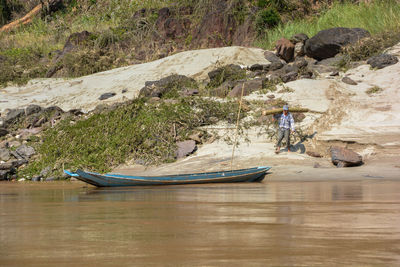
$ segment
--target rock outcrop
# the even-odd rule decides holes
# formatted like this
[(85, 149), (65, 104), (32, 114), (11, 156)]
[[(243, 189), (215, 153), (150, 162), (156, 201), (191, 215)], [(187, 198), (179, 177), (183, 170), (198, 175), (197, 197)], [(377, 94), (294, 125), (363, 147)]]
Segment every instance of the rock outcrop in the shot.
[(320, 60), (333, 57), (340, 52), (341, 48), (346, 45), (354, 43), (365, 37), (371, 36), (369, 32), (363, 29), (359, 28), (343, 28), (339, 27), (325, 30), (319, 32), (314, 36), (305, 42), (305, 54), (310, 57), (315, 59)]

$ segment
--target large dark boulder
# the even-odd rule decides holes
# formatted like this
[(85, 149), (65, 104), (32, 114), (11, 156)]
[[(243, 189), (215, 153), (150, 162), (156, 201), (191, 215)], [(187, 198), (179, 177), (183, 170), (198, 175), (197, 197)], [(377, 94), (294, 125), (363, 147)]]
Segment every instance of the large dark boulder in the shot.
[(330, 149), (332, 163), (338, 167), (338, 168), (343, 167), (347, 167), (358, 166), (362, 164), (363, 163), (361, 155), (349, 149), (348, 149), (341, 147), (336, 146), (332, 146)]
[(375, 56), (371, 58), (367, 61), (367, 64), (369, 64), (374, 68), (381, 69), (391, 65), (393, 65), (397, 63), (399, 61), (397, 57), (389, 54), (380, 54), (382, 55)]
[(311, 38), (307, 40), (304, 47), (306, 55), (315, 59), (320, 60), (328, 58), (333, 57), (340, 52), (341, 48), (346, 45), (355, 43), (361, 39), (370, 36), (369, 32), (363, 29), (359, 28), (340, 28), (333, 28), (321, 31)]

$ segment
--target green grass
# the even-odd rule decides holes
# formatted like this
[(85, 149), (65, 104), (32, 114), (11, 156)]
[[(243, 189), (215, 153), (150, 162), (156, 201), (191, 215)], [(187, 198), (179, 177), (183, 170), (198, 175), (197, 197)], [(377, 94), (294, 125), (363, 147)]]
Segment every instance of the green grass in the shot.
[(376, 0), (369, 4), (363, 3), (357, 4), (353, 4), (349, 2), (342, 3), (338, 2), (334, 3), (332, 7), (321, 15), (320, 17), (316, 17), (287, 22), (286, 24), (281, 24), (272, 30), (268, 30), (265, 34), (255, 41), (255, 45), (265, 49), (270, 49), (274, 47), (276, 41), (282, 37), (289, 38), (295, 34), (300, 33), (304, 33), (311, 37), (319, 31), (334, 27), (358, 27), (366, 29), (372, 34), (390, 31), (397, 31), (400, 26), (400, 3), (394, 0)]
[(42, 137), (42, 142), (33, 144), (40, 156), (18, 174), (30, 176), (36, 175), (44, 168), (50, 166), (54, 171), (53, 175), (60, 175), (63, 168), (75, 169), (80, 168), (101, 172), (106, 172), (129, 159), (142, 159), (148, 164), (154, 164), (174, 161), (175, 142), (185, 140), (198, 127), (212, 124), (215, 119), (227, 121), (231, 123), (235, 121), (238, 103), (234, 101), (230, 102), (221, 102), (200, 98), (184, 98), (178, 99), (174, 102), (163, 102), (150, 104), (142, 98), (135, 100), (116, 109), (93, 115), (86, 119), (74, 121), (69, 118), (62, 121), (55, 127), (45, 131)]

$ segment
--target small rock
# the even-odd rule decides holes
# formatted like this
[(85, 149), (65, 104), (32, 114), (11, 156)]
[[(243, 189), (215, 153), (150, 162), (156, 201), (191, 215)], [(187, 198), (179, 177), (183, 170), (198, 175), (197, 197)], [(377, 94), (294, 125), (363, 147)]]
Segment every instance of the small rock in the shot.
[(332, 72), (328, 75), (333, 76), (338, 76), (339, 75), (339, 71), (336, 70)]
[(25, 111), (22, 109), (11, 109), (8, 113), (5, 119), (5, 123), (8, 124), (12, 123), (13, 122), (24, 115), (25, 115)]
[(0, 129), (0, 137), (5, 136), (9, 133), (7, 129), (1, 128)]
[(23, 165), (28, 163), (29, 162), (25, 159), (16, 159), (18, 160), (14, 160), (10, 163), (12, 163), (13, 168), (17, 168)]
[(10, 154), (9, 150), (7, 149), (0, 148), (0, 160), (4, 161), (8, 161), (9, 160), (11, 155)]
[(335, 146), (334, 146), (330, 148), (330, 150), (332, 163), (338, 167), (345, 167), (358, 166), (362, 164), (363, 163), (361, 155), (349, 149), (344, 148)]
[(277, 62), (281, 62), (280, 58), (275, 54), (274, 53), (269, 51), (265, 51), (264, 54), (265, 59), (266, 59), (272, 63)]
[(190, 154), (194, 152), (197, 148), (196, 143), (194, 140), (189, 140), (185, 141), (177, 143), (177, 145), (176, 158), (179, 159), (185, 157)]
[(187, 89), (183, 90), (180, 94), (183, 96), (192, 96), (197, 95), (199, 94), (199, 90), (197, 89)]
[(0, 170), (9, 170), (13, 168), (13, 166), (12, 162), (6, 162), (4, 163), (0, 163)]
[(291, 37), (290, 40), (293, 44), (302, 43), (303, 43), (310, 38), (305, 34), (303, 33), (298, 33), (300, 34), (296, 34)]
[(39, 175), (40, 177), (44, 177), (48, 176), (49, 172), (50, 174), (51, 168), (52, 167), (47, 166), (49, 167), (44, 168), (40, 173)]
[(251, 70), (249, 71), (254, 71), (263, 70), (263, 65), (259, 64), (253, 64), (249, 69)]
[(353, 80), (349, 77), (348, 78), (347, 76), (343, 78), (342, 81), (343, 82), (350, 85), (357, 85), (357, 82)]
[(280, 61), (274, 61), (276, 62), (272, 62), (269, 68), (272, 71), (278, 70), (282, 68), (285, 65)]
[(0, 117), (0, 128), (2, 128), (6, 127), (6, 124), (4, 119)]
[(313, 168), (319, 168), (322, 166), (318, 163), (314, 163)]
[(22, 179), (18, 179), (18, 182), (23, 182), (27, 179), (24, 178), (20, 178)]
[(140, 165), (146, 165), (146, 161), (145, 161), (142, 159), (137, 159), (136, 161), (135, 159), (135, 164)]
[(399, 61), (397, 57), (389, 54), (380, 54), (382, 55), (375, 56), (371, 58), (367, 61), (367, 64), (369, 64), (374, 68), (381, 69), (391, 65), (393, 65), (397, 63)]
[(193, 134), (189, 136), (189, 139), (196, 141), (197, 145), (198, 144), (202, 143), (201, 136), (202, 138), (203, 133), (199, 132), (197, 132), (193, 133)]
[(158, 97), (152, 97), (147, 101), (150, 103), (155, 103), (160, 101), (160, 98)]
[(7, 147), (11, 148), (15, 147), (19, 147), (21, 144), (21, 142), (16, 140), (12, 140), (14, 141), (11, 141), (7, 143)]
[(0, 170), (0, 181), (3, 181), (8, 179), (8, 175), (9, 171), (7, 170)]
[(293, 65), (299, 69), (305, 69), (303, 68), (307, 67), (308, 63), (307, 60), (302, 57), (297, 57), (299, 58), (296, 58), (293, 64)]
[(311, 151), (307, 151), (306, 154), (312, 157), (322, 158), (321, 157), (323, 156), (319, 153)]
[(34, 114), (39, 113), (43, 110), (42, 109), (41, 107), (37, 105), (32, 104), (28, 106), (25, 109), (25, 115), (28, 116)]
[(275, 95), (271, 94), (270, 94), (266, 96), (270, 99), (274, 99), (275, 97)]
[(125, 89), (124, 89), (120, 92), (123, 94), (127, 92), (129, 90)]
[(11, 150), (10, 153), (15, 158), (18, 160), (24, 160), (24, 158), (16, 152)]
[(22, 158), (28, 159), (36, 153), (33, 147), (28, 146), (24, 144), (17, 148), (15, 152), (19, 154)]
[(59, 180), (55, 177), (49, 177), (44, 180), (46, 181), (54, 181)]
[(295, 44), (294, 53), (294, 57), (296, 58), (303, 57), (305, 55), (304, 48), (304, 43), (300, 42)]
[(290, 72), (286, 74), (281, 77), (282, 81), (285, 83), (292, 81), (295, 81), (298, 77), (298, 73), (296, 72)]
[(39, 176), (36, 176), (32, 177), (31, 181), (36, 182), (40, 182), (41, 181), (41, 177)]
[(112, 97), (116, 95), (116, 93), (112, 92), (108, 93), (106, 93), (102, 94), (99, 98), (99, 100), (105, 100)]
[(77, 109), (72, 109), (68, 111), (68, 113), (73, 115), (76, 116), (80, 116), (84, 114), (82, 111), (83, 110)]

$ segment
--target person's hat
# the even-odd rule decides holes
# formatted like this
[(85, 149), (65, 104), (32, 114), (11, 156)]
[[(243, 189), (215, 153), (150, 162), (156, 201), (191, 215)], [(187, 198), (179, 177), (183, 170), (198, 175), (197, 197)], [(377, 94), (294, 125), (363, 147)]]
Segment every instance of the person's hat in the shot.
[(284, 105), (283, 107), (283, 111), (284, 110), (288, 111), (289, 109), (288, 105)]

